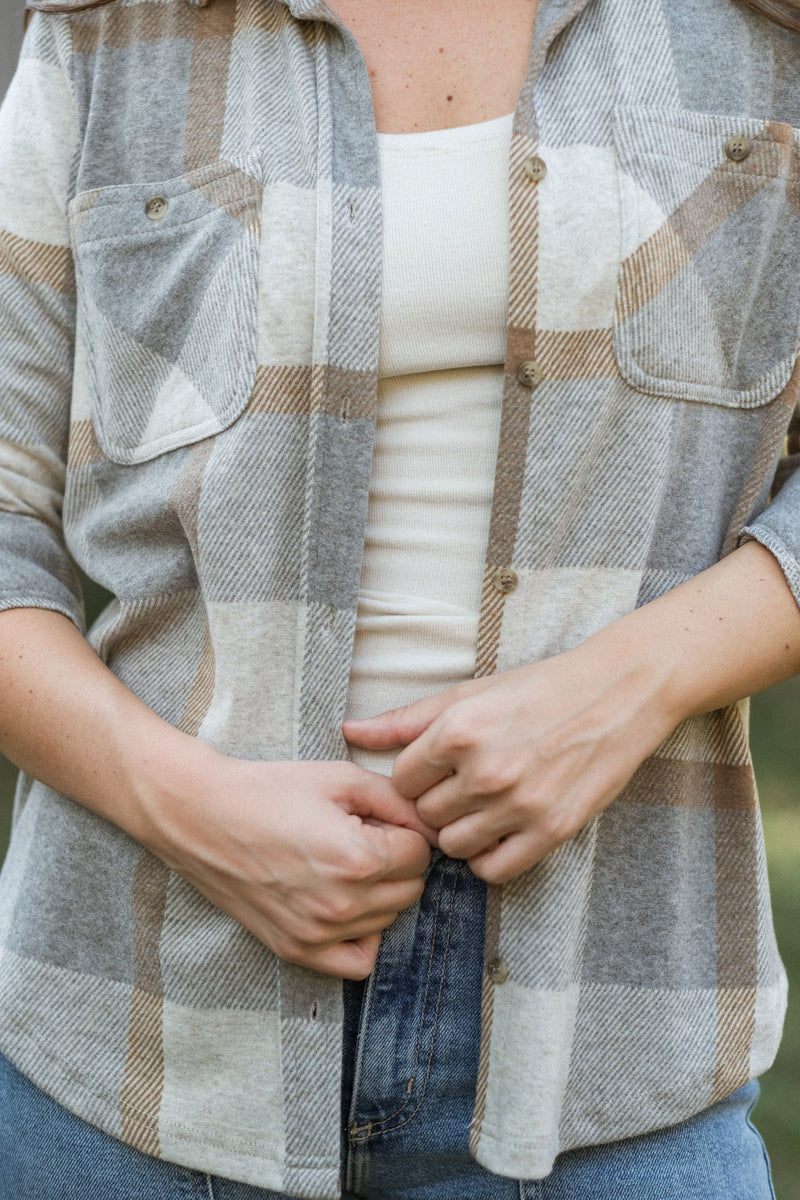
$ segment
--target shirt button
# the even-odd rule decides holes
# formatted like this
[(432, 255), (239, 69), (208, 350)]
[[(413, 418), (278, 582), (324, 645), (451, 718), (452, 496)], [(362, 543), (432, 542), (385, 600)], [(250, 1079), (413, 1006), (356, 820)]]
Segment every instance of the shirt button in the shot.
[(540, 365), (534, 361), (526, 361), (521, 363), (517, 371), (517, 379), (522, 386), (532, 389), (538, 385), (543, 379), (543, 371)]
[(501, 958), (493, 958), (487, 963), (486, 970), (488, 977), (492, 983), (499, 985), (505, 982), (509, 973), (507, 965)]
[(725, 153), (729, 160), (737, 163), (746, 159), (751, 153), (753, 146), (752, 140), (744, 136), (730, 137), (725, 144)]
[(519, 582), (517, 573), (511, 567), (501, 567), (495, 571), (492, 579), (493, 585), (497, 591), (503, 594), (509, 594), (515, 590)]
[(159, 196), (149, 199), (145, 206), (145, 214), (151, 221), (160, 221), (165, 215), (168, 208), (168, 204), (167, 200)]
[(545, 162), (537, 155), (526, 160), (523, 166), (525, 173), (530, 180), (536, 183), (541, 182), (545, 177), (547, 173), (547, 167)]

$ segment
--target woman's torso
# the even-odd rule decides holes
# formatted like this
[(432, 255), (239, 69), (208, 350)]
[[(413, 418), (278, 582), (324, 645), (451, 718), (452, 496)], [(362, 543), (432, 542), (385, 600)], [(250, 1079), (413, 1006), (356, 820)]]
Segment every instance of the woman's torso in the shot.
[[(0, 173), (0, 209), (7, 244), (33, 243), (34, 288), (4, 276), (23, 334), (9, 342), (2, 450), (21, 445), (36, 482), (3, 516), (40, 566), (35, 600), (78, 616), (79, 604), (57, 560), (61, 460), (69, 443), (63, 530), (74, 558), (118, 597), (89, 636), (113, 670), (164, 718), (235, 756), (262, 758), (343, 758), (341, 723), (347, 692), (367, 510), (378, 374), (381, 208), (370, 82), (354, 44), (329, 27), (312, 0), (216, 0), (133, 2), (35, 23), (10, 104), (29, 138), (24, 170)], [(795, 396), (791, 380), (800, 329), (796, 41), (726, 0), (543, 0), (508, 157), (510, 271), (501, 424), (476, 650), (484, 673), (555, 653), (712, 563), (763, 508)], [(565, 1146), (610, 1140), (679, 1120), (766, 1066), (779, 1036), (784, 983), (770, 929), (763, 854), (742, 710), (731, 709), (689, 722), (647, 762), (619, 803), (527, 879), (490, 899), (486, 957), (504, 960), (505, 983), (487, 983), (476, 1151), (483, 1165), (532, 1178)], [(146, 1147), (157, 1134), (164, 1154), (280, 1189), (336, 1194), (340, 993), (333, 982), (301, 977), (98, 820), (28, 780), (1, 888), (4, 973), (1, 1045), (42, 1086), (85, 1117)], [(16, 347), (36, 335), (35, 388), (20, 388)], [(786, 490), (761, 520), (791, 541)], [(77, 267), (78, 326), (73, 380), (68, 325), (75, 298), (70, 247)], [(268, 1103), (251, 1081), (254, 1060), (278, 1087)], [(753, 143), (739, 162), (725, 152), (731, 138)], [(144, 1078), (148, 1108), (131, 1110)], [(226, 1026), (225, 1061), (218, 1057), (220, 1019)]]

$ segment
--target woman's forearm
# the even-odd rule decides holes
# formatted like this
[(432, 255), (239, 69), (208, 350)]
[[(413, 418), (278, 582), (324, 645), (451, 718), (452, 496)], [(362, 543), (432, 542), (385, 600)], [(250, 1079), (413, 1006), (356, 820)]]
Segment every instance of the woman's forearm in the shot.
[(22, 608), (0, 612), (0, 749), (14, 763), (49, 786), (77, 800), (144, 843), (149, 837), (145, 781), (171, 769), (201, 778), (203, 758), (210, 748), (171, 727), (125, 687), (98, 657), (72, 623), (61, 614), (46, 610)]
[(598, 669), (613, 670), (615, 664), (627, 661), (652, 674), (658, 685), (652, 701), (662, 709), (665, 723), (670, 727), (693, 715), (718, 709), (800, 673), (800, 611), (775, 557), (757, 542), (749, 542), (704, 572), (602, 630), (584, 645), (584, 653), (597, 655)]

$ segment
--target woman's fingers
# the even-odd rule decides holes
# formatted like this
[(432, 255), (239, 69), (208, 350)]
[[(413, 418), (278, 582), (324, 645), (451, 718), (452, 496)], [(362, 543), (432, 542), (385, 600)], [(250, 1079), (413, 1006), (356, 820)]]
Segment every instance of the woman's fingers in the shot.
[[(395, 759), (392, 774), (392, 783), (403, 796), (414, 799), (418, 798), (452, 775), (455, 764), (452, 755), (447, 753), (441, 746), (437, 737), (437, 727), (433, 726), (427, 730), (415, 741), (404, 749)], [(417, 809), (423, 819), (428, 819), (417, 804)]]
[(380, 933), (375, 933), (356, 940), (345, 941), (311, 952), (301, 959), (292, 959), (296, 964), (333, 976), (356, 980), (365, 979), (373, 969), (380, 943)]
[(392, 710), (361, 720), (346, 720), (343, 724), (344, 738), (350, 743), (366, 749), (388, 750), (406, 746), (420, 736), (453, 699), (448, 691), (419, 701), (413, 704)]
[(288, 961), (314, 969), (359, 979), (363, 964), (365, 975), (371, 970), (381, 933), (395, 920), (399, 912), (415, 903), (421, 896), (424, 885), (422, 879), (397, 882), (391, 881), (374, 885), (370, 890), (366, 911), (357, 911), (361, 906), (355, 905), (344, 897), (329, 898), (318, 906), (318, 914), (313, 921), (305, 920), (294, 936), (284, 934), (279, 942), (278, 953)]
[(442, 829), (470, 814), (486, 810), (486, 797), (474, 795), (465, 788), (461, 777), (457, 774), (451, 774), (429, 788), (416, 800), (421, 818), (437, 830), (440, 839)]
[(340, 940), (363, 936), (367, 932), (372, 932), (386, 927), (400, 911), (413, 905), (422, 894), (424, 883), (422, 876), (411, 879), (383, 881), (373, 884), (362, 894), (352, 894), (343, 890), (334, 893), (326, 892), (317, 896), (310, 908), (310, 914), (313, 919), (315, 935), (322, 941)]
[(492, 810), (485, 810), (472, 813), (449, 824), (439, 832), (442, 851), (450, 857), (468, 860), (495, 847), (501, 840), (508, 837), (518, 829), (518, 818), (507, 812), (496, 812)]
[(475, 875), (491, 884), (504, 884), (517, 877), (557, 847), (558, 843), (548, 844), (533, 844), (530, 839), (521, 834), (513, 834), (507, 838), (468, 858), (468, 865)]
[(359, 840), (368, 855), (374, 855), (374, 878), (382, 880), (412, 880), (422, 876), (430, 860), (430, 844), (419, 833), (402, 827), (385, 824), (379, 825), (363, 823), (359, 831)]
[(402, 795), (387, 777), (353, 767), (352, 774), (339, 802), (347, 811), (361, 818), (364, 823), (413, 831), (425, 838), (429, 845), (436, 845), (435, 831), (426, 825), (417, 810), (412, 798)]

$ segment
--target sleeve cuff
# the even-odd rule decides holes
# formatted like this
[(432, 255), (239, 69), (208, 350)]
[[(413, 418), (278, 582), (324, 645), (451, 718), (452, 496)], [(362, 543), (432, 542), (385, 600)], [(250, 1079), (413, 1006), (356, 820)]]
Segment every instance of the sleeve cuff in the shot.
[(21, 607), (43, 608), (63, 613), (83, 632), (85, 624), (81, 592), (74, 569), (61, 538), (56, 530), (33, 517), (5, 512), (0, 514), (0, 610)]
[(800, 605), (800, 566), (796, 558), (779, 536), (770, 527), (757, 523), (744, 528), (738, 539), (738, 546), (752, 540), (757, 541), (773, 554), (782, 569), (788, 585), (799, 607)]

